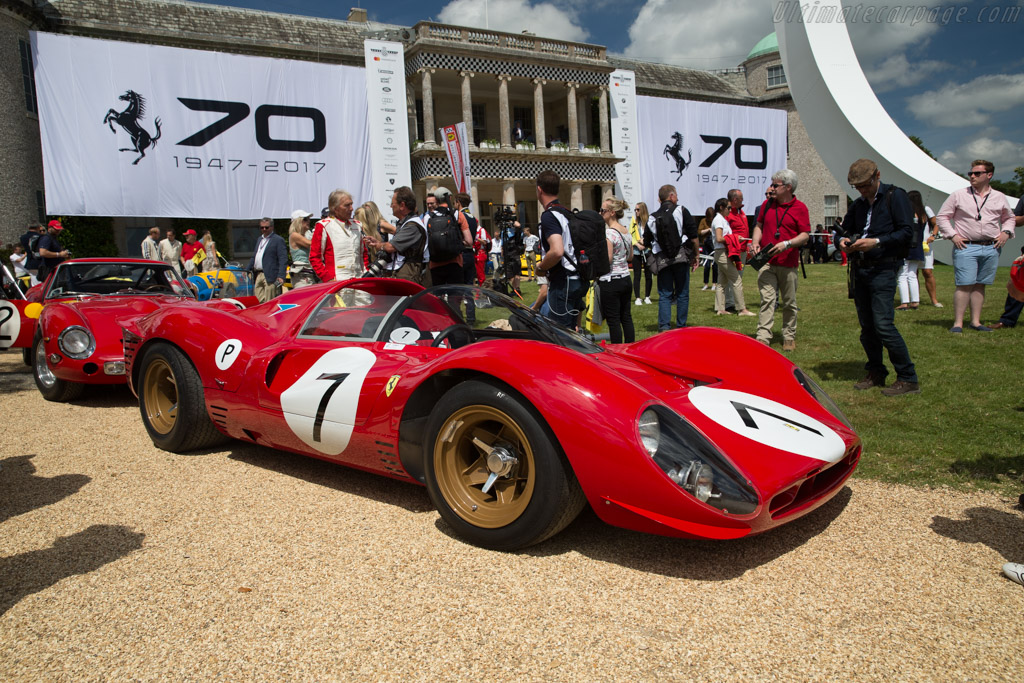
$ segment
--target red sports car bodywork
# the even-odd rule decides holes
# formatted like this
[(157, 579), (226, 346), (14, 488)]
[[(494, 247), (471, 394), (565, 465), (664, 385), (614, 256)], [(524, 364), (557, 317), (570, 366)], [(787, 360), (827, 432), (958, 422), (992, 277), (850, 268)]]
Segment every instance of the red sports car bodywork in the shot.
[[(268, 303), (238, 312), (175, 306), (135, 320), (125, 330), (125, 359), (146, 427), (157, 446), (176, 451), (205, 446), (221, 435), (329, 460), (400, 479), (423, 482), (442, 515), (465, 539), (488, 547), (510, 549), (538, 542), (564, 528), (586, 501), (609, 524), (657, 534), (726, 539), (761, 532), (805, 514), (837, 493), (860, 459), (860, 441), (829, 398), (788, 359), (742, 335), (714, 329), (690, 327), (631, 344), (599, 347), (489, 291), (450, 286), (423, 291), (418, 285), (391, 279), (332, 283), (293, 291)], [(466, 326), (458, 310), (472, 294), (476, 300), (477, 329)], [(496, 318), (499, 328), (481, 326)], [(206, 432), (185, 425), (206, 424)]]
[[(45, 306), (30, 301), (26, 306), (37, 307), (38, 324), (28, 345), (33, 348), (32, 360), (38, 388), (47, 400), (67, 401), (78, 395), (85, 384), (119, 384), (125, 382), (121, 328), (131, 320), (165, 307), (198, 305), (193, 293), (171, 267), (163, 263), (138, 259), (87, 258), (65, 261), (57, 267), (43, 284), (29, 291), (30, 298), (41, 300)], [(244, 304), (223, 300), (201, 305), (236, 310)]]

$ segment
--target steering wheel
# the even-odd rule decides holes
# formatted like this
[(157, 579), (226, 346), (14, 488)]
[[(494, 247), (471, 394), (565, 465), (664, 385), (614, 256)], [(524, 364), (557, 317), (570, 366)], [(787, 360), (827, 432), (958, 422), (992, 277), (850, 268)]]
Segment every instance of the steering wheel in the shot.
[[(473, 329), (469, 325), (462, 323), (456, 323), (444, 329), (436, 336), (431, 344), (431, 347), (439, 347), (441, 343), (454, 333), (460, 331), (465, 332), (469, 340), (472, 340)], [(461, 345), (457, 347), (453, 345), (452, 348), (461, 348)]]

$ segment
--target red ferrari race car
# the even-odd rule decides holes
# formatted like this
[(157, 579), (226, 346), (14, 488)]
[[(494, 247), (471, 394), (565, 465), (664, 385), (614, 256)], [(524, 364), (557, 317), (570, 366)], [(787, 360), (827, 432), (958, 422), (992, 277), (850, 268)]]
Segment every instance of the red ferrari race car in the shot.
[(164, 307), (183, 305), (210, 306), (235, 310), (244, 307), (245, 303), (224, 299), (198, 305), (195, 293), (171, 266), (160, 262), (135, 259), (82, 258), (62, 262), (41, 286), (29, 293), (43, 302), (34, 334), (30, 358), (37, 387), (45, 399), (52, 401), (70, 401), (80, 395), (86, 384), (117, 384), (126, 382), (121, 334), (121, 326), (131, 320)]
[[(686, 328), (627, 345), (599, 346), (493, 291), (461, 286), (421, 287), (401, 279), (359, 279), (304, 288), (242, 312), (176, 306), (139, 318), (124, 328), (125, 360), (146, 428), (156, 446), (176, 453), (210, 446), (226, 436), (424, 484), (443, 518), (466, 541), (493, 549), (517, 549), (542, 541), (568, 525), (588, 502), (607, 523), (640, 531), (680, 537), (727, 539), (764, 531), (806, 514), (835, 495), (860, 461), (860, 441), (838, 408), (810, 378), (783, 356), (745, 336), (715, 328)], [(476, 326), (467, 325), (459, 311), (467, 300), (476, 300)]]

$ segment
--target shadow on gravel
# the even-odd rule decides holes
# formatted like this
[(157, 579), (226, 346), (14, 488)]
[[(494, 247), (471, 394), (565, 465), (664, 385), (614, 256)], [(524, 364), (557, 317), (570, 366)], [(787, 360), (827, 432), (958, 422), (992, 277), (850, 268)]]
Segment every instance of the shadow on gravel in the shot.
[(25, 455), (0, 460), (0, 522), (21, 514), (55, 503), (75, 493), (91, 480), (89, 476), (78, 474), (68, 474), (47, 478), (35, 476), (36, 469), (31, 460), (35, 455)]
[(1015, 512), (1008, 512), (987, 507), (976, 507), (963, 511), (966, 519), (958, 520), (937, 516), (932, 519), (931, 528), (938, 534), (963, 543), (982, 543), (994, 550), (1008, 561), (1019, 562), (1024, 560), (1024, 516)]
[(828, 361), (806, 366), (810, 370), (823, 379), (828, 380), (836, 379), (841, 380), (851, 380), (858, 381), (863, 378), (865, 372), (863, 362), (852, 360), (850, 361)]
[(125, 526), (105, 525), (95, 525), (70, 536), (58, 538), (50, 548), (28, 552), (0, 559), (0, 615), (4, 613), (28, 595), (44, 590), (70, 576), (88, 573), (141, 548), (144, 534), (134, 532)]
[[(335, 490), (398, 507), (414, 513), (433, 512), (434, 508), (424, 487), (359, 470), (307, 456), (283, 452), (260, 446), (239, 446), (228, 452), (228, 457), (248, 464)], [(233, 446), (240, 445), (236, 441)]]
[[(830, 501), (805, 517), (779, 528), (760, 535), (732, 541), (709, 541), (672, 538), (645, 534), (610, 526), (599, 519), (591, 508), (587, 507), (574, 522), (553, 538), (539, 545), (522, 550), (520, 554), (538, 557), (556, 556), (576, 552), (596, 560), (613, 563), (639, 571), (672, 577), (708, 581), (722, 581), (735, 578), (794, 550), (825, 530), (849, 503), (853, 493), (847, 485)], [(451, 528), (439, 518), (435, 525), (440, 532), (457, 539)]]

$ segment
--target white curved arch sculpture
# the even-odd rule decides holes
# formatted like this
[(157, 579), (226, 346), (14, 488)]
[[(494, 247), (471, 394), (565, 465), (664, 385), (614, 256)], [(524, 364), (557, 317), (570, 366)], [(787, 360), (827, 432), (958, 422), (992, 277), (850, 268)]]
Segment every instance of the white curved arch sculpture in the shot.
[[(859, 158), (870, 158), (878, 164), (884, 181), (921, 192), (925, 203), (936, 211), (951, 192), (966, 185), (967, 181), (944, 167), (919, 149), (895, 123), (878, 100), (864, 74), (852, 46), (845, 23), (841, 20), (842, 8), (840, 0), (825, 0), (800, 4), (794, 0), (772, 0), (777, 37), (789, 87), (801, 119), (816, 149), (830, 171), (841, 183), (845, 180), (850, 163)], [(1000, 265), (1008, 267), (1017, 254), (1024, 239), (1019, 235), (1002, 252)], [(935, 257), (943, 263), (951, 263), (951, 242), (941, 241), (935, 245)], [(804, 17), (805, 8), (811, 15)]]

